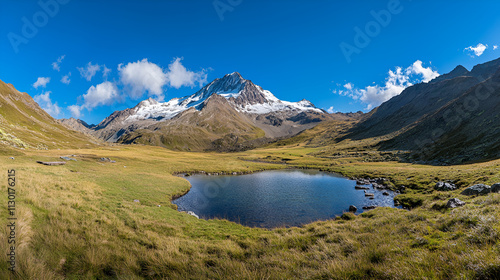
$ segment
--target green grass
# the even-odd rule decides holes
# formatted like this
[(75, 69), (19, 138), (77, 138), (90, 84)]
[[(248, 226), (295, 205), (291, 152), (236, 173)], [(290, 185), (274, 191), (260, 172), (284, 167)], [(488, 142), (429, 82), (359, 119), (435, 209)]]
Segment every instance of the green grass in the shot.
[[(175, 152), (157, 147), (119, 145), (105, 148), (17, 152), (15, 161), (8, 159), (9, 150), (4, 150), (0, 159), (0, 181), (5, 190), (7, 169), (16, 168), (18, 182), (18, 279), (368, 279), (456, 279), (493, 279), (500, 272), (500, 208), (500, 194), (468, 198), (459, 194), (462, 189), (474, 183), (491, 183), (500, 181), (500, 160), (463, 166), (437, 167), (389, 162), (370, 162), (363, 156), (347, 155), (333, 158), (318, 156), (319, 148), (293, 144), (282, 147), (272, 147), (232, 154)], [(252, 172), (265, 169), (281, 169), (289, 166), (313, 168), (336, 172), (352, 177), (388, 177), (395, 189), (403, 185), (408, 189), (399, 199), (413, 205), (412, 210), (378, 208), (357, 216), (347, 213), (336, 219), (315, 222), (298, 228), (279, 228), (272, 230), (245, 227), (225, 220), (199, 220), (187, 214), (178, 212), (170, 201), (172, 196), (186, 192), (190, 188), (186, 179), (173, 175), (180, 172)], [(76, 154), (78, 161), (62, 166), (46, 166), (35, 164), (35, 160), (59, 160), (58, 156)], [(461, 189), (451, 192), (439, 192), (432, 189), (436, 180), (456, 180)], [(466, 202), (466, 206), (451, 210), (440, 207), (451, 197), (457, 197)], [(0, 279), (9, 279), (4, 253), (0, 260)], [(6, 221), (6, 195), (0, 195), (0, 220)], [(6, 227), (0, 233), (0, 251), (7, 252)], [(108, 157), (118, 162), (114, 163), (99, 162), (100, 157)]]

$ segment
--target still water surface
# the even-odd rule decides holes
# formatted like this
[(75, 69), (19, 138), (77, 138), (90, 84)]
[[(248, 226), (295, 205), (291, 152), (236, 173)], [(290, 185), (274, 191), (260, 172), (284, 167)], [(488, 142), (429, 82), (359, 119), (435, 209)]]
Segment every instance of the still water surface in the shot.
[(186, 177), (193, 187), (186, 195), (173, 201), (180, 211), (192, 211), (204, 219), (221, 218), (253, 227), (272, 228), (282, 226), (299, 226), (313, 221), (330, 219), (348, 211), (350, 205), (355, 205), (358, 209), (357, 214), (367, 211), (362, 209), (363, 206), (373, 205), (394, 207), (393, 199), (395, 194), (389, 190), (389, 196), (383, 196), (383, 191), (375, 190), (370, 186), (369, 192), (374, 194), (374, 199), (365, 198), (364, 190), (355, 190), (356, 182), (336, 174), (314, 170), (282, 170), (264, 171), (246, 175), (229, 176), (217, 176), (197, 175)]

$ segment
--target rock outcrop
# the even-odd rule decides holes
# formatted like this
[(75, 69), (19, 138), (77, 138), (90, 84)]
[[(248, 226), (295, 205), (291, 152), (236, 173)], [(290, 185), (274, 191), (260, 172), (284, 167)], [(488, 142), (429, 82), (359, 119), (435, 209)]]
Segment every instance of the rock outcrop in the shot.
[(475, 185), (474, 185), (465, 189), (465, 190), (460, 194), (469, 196), (474, 195), (485, 195), (491, 192), (491, 186), (483, 184), (477, 184)]

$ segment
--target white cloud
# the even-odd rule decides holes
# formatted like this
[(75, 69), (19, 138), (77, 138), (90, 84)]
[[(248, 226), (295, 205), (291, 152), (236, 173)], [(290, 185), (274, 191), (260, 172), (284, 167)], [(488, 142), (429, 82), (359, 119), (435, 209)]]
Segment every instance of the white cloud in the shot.
[[(72, 105), (67, 107), (74, 117), (79, 117), (83, 109), (91, 110), (97, 106), (110, 105), (116, 101), (121, 102), (128, 96), (133, 99), (141, 98), (146, 92), (151, 96), (155, 96), (158, 101), (162, 101), (164, 97), (164, 87), (168, 85), (177, 88), (184, 86), (194, 86), (197, 84), (201, 85), (207, 81), (207, 76), (204, 70), (197, 72), (187, 70), (181, 63), (181, 58), (174, 59), (166, 71), (156, 64), (148, 61), (146, 58), (139, 61), (118, 65), (118, 70), (120, 79), (120, 83), (124, 85), (126, 94), (120, 94), (115, 83), (106, 81), (98, 85), (90, 87), (84, 95), (80, 96), (83, 100), (83, 105)], [(104, 80), (112, 70), (103, 65), (93, 65), (89, 62), (85, 68), (78, 68), (82, 76), (90, 81), (97, 72), (102, 70)]]
[(368, 86), (362, 89), (355, 88), (351, 83), (347, 83), (342, 90), (334, 90), (333, 92), (340, 95), (347, 96), (355, 100), (358, 100), (367, 105), (366, 109), (369, 110), (379, 105), (393, 97), (400, 94), (403, 90), (415, 83), (428, 82), (440, 75), (430, 67), (424, 68), (420, 60), (417, 60), (410, 66), (404, 69), (397, 66), (395, 71), (389, 70), (384, 86), (376, 85), (372, 86)]
[(123, 64), (118, 65), (118, 71), (120, 74), (120, 79), (123, 84), (130, 87), (129, 95), (134, 99), (140, 98), (147, 90), (150, 95), (155, 95), (161, 99), (163, 98), (163, 92), (162, 88), (167, 84), (167, 77), (160, 67), (144, 58), (143, 60), (135, 62), (129, 62), (127, 65), (123, 66)]
[(70, 79), (69, 77), (71, 76), (71, 72), (68, 73), (68, 74), (62, 77), (61, 82), (67, 85), (70, 84)]
[(91, 80), (95, 75), (101, 68), (101, 66), (97, 64), (93, 64), (90, 62), (84, 67), (77, 67), (82, 77), (86, 79), (87, 81), (91, 81)]
[(90, 110), (95, 107), (102, 105), (110, 105), (116, 101), (120, 98), (116, 85), (111, 82), (107, 81), (102, 83), (95, 86), (91, 86), (87, 91), (87, 93), (83, 95), (84, 103), (85, 104), (81, 107)]
[(104, 64), (103, 66), (103, 71), (102, 69), (103, 73), (103, 78), (106, 79), (107, 79), (108, 76), (111, 71), (111, 69), (107, 68)]
[(121, 64), (118, 67), (121, 82), (130, 88), (129, 93), (130, 97), (134, 99), (140, 98), (145, 92), (155, 96), (161, 101), (164, 97), (163, 86), (168, 85), (175, 88), (179, 88), (183, 86), (188, 86), (193, 87), (197, 85), (201, 86), (207, 82), (207, 75), (204, 70), (197, 72), (187, 70), (181, 63), (182, 58), (175, 58), (169, 66), (167, 71), (163, 70), (161, 67), (154, 63), (150, 62), (145, 58), (144, 60), (129, 63), (125, 65)]
[(56, 103), (52, 103), (52, 101), (50, 97), (50, 91), (48, 91), (42, 94), (38, 95), (37, 95), (33, 98), (40, 106), (43, 109), (49, 114), (53, 117), (57, 117), (60, 113), (60, 108), (57, 104), (57, 101)]
[(197, 83), (200, 87), (207, 82), (207, 75), (204, 70), (197, 72), (190, 71), (185, 68), (181, 63), (182, 58), (175, 58), (175, 60), (168, 66), (169, 72), (166, 73), (170, 86), (178, 89), (183, 86), (187, 86), (194, 87)]
[(330, 107), (326, 110), (326, 111), (331, 114), (332, 114), (336, 111), (334, 111), (334, 107), (332, 106)]
[(35, 83), (33, 85), (34, 88), (43, 87), (45, 88), (46, 86), (50, 81), (50, 77), (39, 77)]
[(498, 49), (498, 45), (494, 45), (493, 47), (493, 51), (494, 50)]
[(80, 106), (78, 105), (72, 105), (67, 107), (71, 113), (73, 117), (80, 118), (82, 109), (86, 109), (89, 111), (96, 107), (104, 105), (110, 105), (117, 101), (121, 101), (121, 97), (119, 94), (117, 86), (113, 82), (106, 81), (102, 83), (95, 86), (91, 86), (87, 91), (87, 93), (80, 97), (83, 98), (84, 104)]
[[(488, 47), (488, 45), (485, 45), (481, 43), (479, 43), (476, 47), (470, 46), (464, 49), (473, 52), (475, 56), (479, 57), (480, 56), (481, 56)], [(474, 56), (472, 55), (471, 55), (472, 57)]]
[(59, 72), (60, 70), (60, 65), (62, 62), (62, 61), (65, 57), (65, 55), (63, 55), (59, 57), (56, 62), (53, 62), (52, 65), (53, 69)]
[(426, 83), (430, 81), (439, 76), (438, 72), (431, 69), (431, 67), (424, 68), (422, 65), (422, 61), (418, 60), (414, 62), (412, 66), (411, 66), (406, 69), (406, 73), (408, 76), (414, 74), (421, 75), (423, 79), (422, 78), (422, 82)]
[(70, 105), (72, 106), (68, 106), (68, 110), (71, 112), (72, 116), (76, 118), (80, 118), (81, 114), (82, 107), (77, 105)]

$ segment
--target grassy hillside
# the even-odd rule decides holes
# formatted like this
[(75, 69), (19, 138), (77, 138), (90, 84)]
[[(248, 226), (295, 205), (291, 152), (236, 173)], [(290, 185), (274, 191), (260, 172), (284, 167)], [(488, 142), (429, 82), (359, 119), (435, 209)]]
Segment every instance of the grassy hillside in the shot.
[[(175, 152), (157, 147), (125, 146), (80, 150), (40, 151), (30, 150), (12, 160), (4, 156), (0, 158), (0, 179), (5, 189), (8, 169), (15, 168), (18, 182), (18, 279), (294, 279), (362, 279), (447, 278), (492, 279), (500, 274), (499, 244), (500, 194), (477, 197), (463, 197), (459, 191), (441, 192), (433, 190), (432, 186), (436, 180), (455, 180), (461, 189), (476, 182), (491, 183), (500, 181), (500, 161), (449, 167), (435, 167), (387, 162), (366, 162), (363, 156), (328, 158), (311, 156), (321, 149), (293, 145), (229, 154)], [(175, 210), (169, 199), (190, 189), (188, 182), (173, 173), (201, 171), (212, 172), (230, 171), (249, 172), (263, 169), (284, 168), (288, 166), (311, 167), (338, 172), (350, 176), (383, 176), (389, 178), (394, 188), (406, 185), (409, 191), (397, 198), (415, 208), (410, 210), (382, 208), (369, 211), (357, 216), (347, 213), (335, 220), (321, 221), (298, 228), (280, 228), (273, 230), (249, 228), (223, 220), (200, 220)], [(78, 161), (62, 166), (44, 166), (36, 164), (35, 160), (51, 160), (67, 154), (75, 154)], [(468, 202), (466, 206), (451, 211), (442, 207), (451, 196)], [(0, 195), (0, 220), (7, 221), (6, 195)], [(6, 227), (2, 227), (0, 234), (0, 251), (7, 252)], [(0, 263), (0, 278), (8, 279), (6, 257), (4, 253)], [(100, 157), (110, 157), (117, 163), (99, 162)]]
[(22, 93), (18, 91), (11, 85), (0, 81), (0, 146), (5, 149), (10, 148), (52, 149), (59, 148), (71, 148), (95, 146), (97, 143), (86, 136), (82, 134), (68, 129), (62, 125), (45, 112), (27, 93)]

